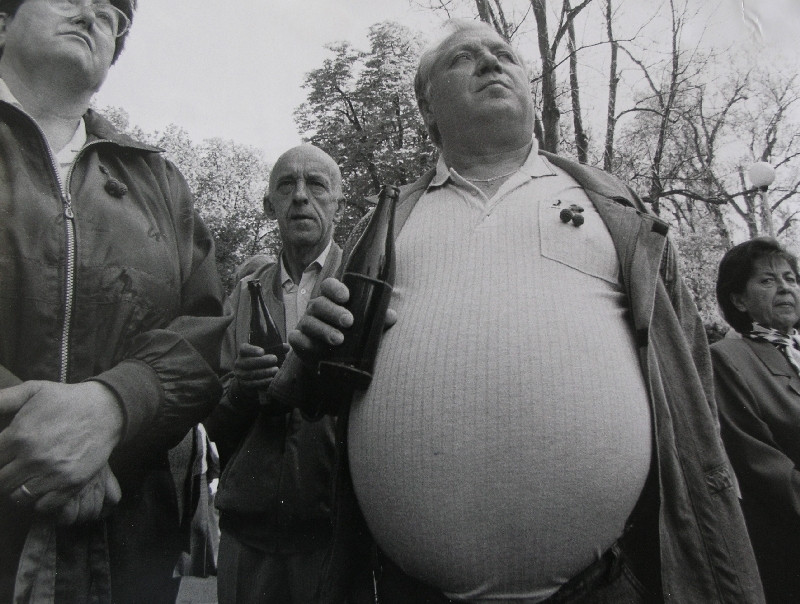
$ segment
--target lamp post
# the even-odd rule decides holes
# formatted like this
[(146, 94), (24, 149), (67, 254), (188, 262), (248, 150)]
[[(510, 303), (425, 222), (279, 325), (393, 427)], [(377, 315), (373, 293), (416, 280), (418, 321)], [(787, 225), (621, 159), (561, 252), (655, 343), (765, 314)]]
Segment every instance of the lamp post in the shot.
[(762, 227), (770, 237), (774, 237), (775, 234), (771, 210), (767, 197), (768, 187), (775, 181), (775, 170), (768, 162), (760, 161), (751, 165), (748, 171), (748, 176), (752, 186), (757, 189), (761, 209)]

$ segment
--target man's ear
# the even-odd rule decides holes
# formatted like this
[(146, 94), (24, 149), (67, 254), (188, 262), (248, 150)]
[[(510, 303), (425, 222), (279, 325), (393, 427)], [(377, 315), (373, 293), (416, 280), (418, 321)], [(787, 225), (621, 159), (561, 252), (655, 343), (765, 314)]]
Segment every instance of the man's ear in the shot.
[(277, 215), (273, 206), (270, 200), (269, 191), (264, 195), (263, 202), (263, 206), (265, 215), (268, 219), (273, 220), (277, 219)]
[(429, 132), (431, 127), (436, 121), (435, 116), (428, 100), (424, 98), (420, 98), (418, 102), (418, 107), (421, 116), (425, 125)]
[(333, 218), (333, 222), (337, 223), (343, 218), (346, 207), (346, 201), (343, 196), (337, 200), (337, 208)]

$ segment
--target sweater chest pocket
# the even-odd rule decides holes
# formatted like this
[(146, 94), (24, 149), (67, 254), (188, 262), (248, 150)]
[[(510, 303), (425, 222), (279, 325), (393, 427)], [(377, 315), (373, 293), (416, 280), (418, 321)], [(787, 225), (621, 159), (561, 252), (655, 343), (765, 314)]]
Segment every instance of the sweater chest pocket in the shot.
[(570, 208), (570, 202), (564, 202), (557, 205), (543, 202), (539, 206), (539, 228), (540, 252), (543, 257), (576, 270), (584, 274), (601, 279), (615, 285), (620, 284), (620, 269), (617, 254), (611, 237), (600, 216), (591, 203), (587, 202), (579, 204), (583, 211), (571, 213), (582, 216), (576, 223), (572, 221), (564, 222), (561, 218), (561, 211)]

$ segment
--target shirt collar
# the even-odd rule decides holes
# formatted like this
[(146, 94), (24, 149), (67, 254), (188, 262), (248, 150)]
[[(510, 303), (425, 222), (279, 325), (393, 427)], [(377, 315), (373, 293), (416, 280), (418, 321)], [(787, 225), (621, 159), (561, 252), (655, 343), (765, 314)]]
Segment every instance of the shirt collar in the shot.
[[(536, 138), (532, 136), (532, 142), (531, 149), (528, 156), (518, 171), (532, 178), (536, 178), (548, 176), (555, 176), (557, 173), (547, 159), (539, 154), (539, 146)], [(438, 187), (444, 185), (448, 180), (453, 179), (453, 175), (457, 173), (446, 165), (443, 155), (440, 154), (437, 162), (435, 174), (428, 187)]]
[[(317, 271), (321, 270), (325, 263), (332, 246), (332, 239), (326, 247), (316, 259), (309, 264), (303, 272), (305, 273), (311, 269)], [(281, 284), (284, 285), (288, 282), (292, 284), (292, 280), (287, 269), (286, 269), (283, 252), (281, 255), (281, 265), (280, 274)]]
[(2, 78), (0, 78), (0, 100), (11, 104), (24, 111), (21, 105), (11, 92)]
[(87, 133), (84, 120), (81, 118), (80, 122), (72, 138), (56, 155), (56, 160), (63, 165), (70, 165), (86, 142), (87, 138)]

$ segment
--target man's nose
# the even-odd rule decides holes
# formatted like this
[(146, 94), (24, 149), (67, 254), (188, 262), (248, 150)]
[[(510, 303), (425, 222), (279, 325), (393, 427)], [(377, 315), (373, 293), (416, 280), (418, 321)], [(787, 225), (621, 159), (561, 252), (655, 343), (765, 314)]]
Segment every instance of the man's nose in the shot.
[(305, 181), (302, 179), (298, 179), (295, 186), (294, 191), (293, 200), (299, 202), (304, 202), (308, 201), (308, 193)]
[(477, 62), (477, 71), (481, 74), (493, 71), (502, 71), (501, 65), (497, 57), (491, 52), (487, 51), (483, 51), (480, 55)]

